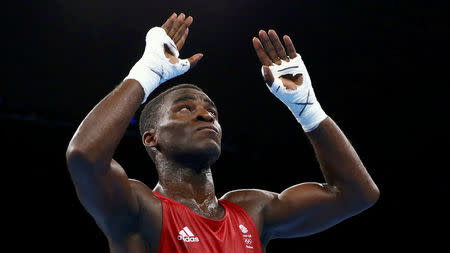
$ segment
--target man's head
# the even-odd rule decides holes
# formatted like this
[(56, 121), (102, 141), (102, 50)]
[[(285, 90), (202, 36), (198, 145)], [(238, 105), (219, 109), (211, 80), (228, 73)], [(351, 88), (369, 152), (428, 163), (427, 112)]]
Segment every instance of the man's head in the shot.
[(205, 93), (197, 86), (190, 84), (182, 84), (173, 87), (161, 93), (146, 104), (140, 115), (140, 130), (143, 143), (152, 159), (156, 162), (157, 157), (164, 159), (169, 159), (190, 166), (199, 166), (210, 165), (218, 159), (221, 151), (221, 143), (222, 131), (218, 119), (217, 108)]

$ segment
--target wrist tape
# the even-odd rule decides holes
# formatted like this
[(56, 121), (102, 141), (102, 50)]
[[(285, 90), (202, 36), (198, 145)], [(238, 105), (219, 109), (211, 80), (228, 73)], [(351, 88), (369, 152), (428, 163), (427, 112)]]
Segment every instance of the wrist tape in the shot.
[[(299, 123), (301, 124), (305, 132), (313, 131), (327, 116), (321, 107), (319, 102), (317, 101), (308, 72), (299, 54), (295, 58), (291, 58), (289, 62), (282, 60), (280, 65), (273, 65), (269, 67), (274, 77), (274, 81), (271, 86), (266, 84), (270, 91), (287, 106), (294, 115)], [(284, 86), (280, 77), (287, 74), (294, 75), (301, 74), (303, 78), (303, 82), (300, 86), (296, 86), (296, 90), (292, 90), (288, 89)], [(261, 70), (264, 77), (263, 68)]]
[(179, 53), (173, 40), (168, 36), (163, 28), (159, 27), (153, 27), (148, 32), (146, 36), (146, 46), (143, 55), (131, 69), (128, 75), (123, 79), (134, 79), (138, 81), (143, 88), (145, 93), (142, 103), (145, 103), (150, 93), (162, 83), (168, 80), (184, 73), (188, 71), (190, 67), (190, 62), (186, 59), (178, 59), (178, 62), (174, 64), (169, 62), (169, 60), (164, 53), (164, 45), (166, 45), (174, 56), (178, 58), (179, 57)]

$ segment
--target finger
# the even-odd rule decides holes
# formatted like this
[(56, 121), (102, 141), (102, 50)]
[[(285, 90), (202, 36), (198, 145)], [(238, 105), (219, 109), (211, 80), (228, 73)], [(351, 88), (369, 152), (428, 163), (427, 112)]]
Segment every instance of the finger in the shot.
[(176, 12), (175, 14), (174, 12), (166, 21), (161, 27), (167, 32), (165, 33), (168, 33), (173, 23), (177, 16)]
[(188, 27), (185, 31), (185, 33), (176, 44), (178, 51), (182, 50), (181, 49), (184, 45), (184, 44), (189, 32), (189, 28)]
[(283, 39), (286, 47), (287, 53), (290, 58), (295, 58), (297, 55), (294, 45), (292, 41), (289, 36), (285, 35), (284, 37), (283, 35)]
[(274, 47), (271, 42), (270, 39), (265, 31), (261, 30), (259, 33), (259, 36), (263, 46), (266, 53), (270, 58), (272, 62), (278, 65), (282, 63), (281, 62), (280, 59), (279, 59)]
[(188, 59), (190, 63), (190, 69), (194, 68), (203, 56), (203, 54), (199, 53), (197, 54), (196, 54), (192, 56)]
[(269, 30), (268, 33), (270, 40), (275, 49), (278, 56), (280, 58), (286, 61), (289, 61), (289, 58), (288, 58), (285, 50), (277, 34), (274, 30)]
[(274, 77), (269, 67), (265, 66), (263, 66), (264, 80), (269, 87), (271, 87), (274, 81)]
[(259, 39), (255, 37), (254, 37), (252, 41), (253, 42), (253, 46), (260, 61), (262, 65), (264, 65), (268, 66), (272, 65), (272, 62), (269, 57), (266, 53)]
[(185, 33), (186, 29), (192, 24), (193, 20), (193, 19), (190, 15), (189, 17), (185, 19), (183, 23), (179, 28), (178, 30), (173, 37), (173, 41), (176, 43), (180, 40)]
[(168, 33), (168, 36), (173, 39), (173, 37), (176, 33), (180, 27), (183, 23), (185, 19), (185, 14), (183, 13), (181, 13), (174, 21), (172, 26)]

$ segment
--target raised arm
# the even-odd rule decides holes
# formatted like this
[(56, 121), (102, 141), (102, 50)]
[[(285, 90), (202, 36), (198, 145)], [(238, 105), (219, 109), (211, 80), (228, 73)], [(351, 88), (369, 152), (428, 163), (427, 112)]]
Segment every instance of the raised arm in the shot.
[(274, 29), (268, 32), (260, 31), (259, 38), (253, 38), (253, 46), (262, 65), (263, 76), (269, 90), (287, 106), (304, 129), (314, 149), (326, 183), (303, 183), (293, 186), (278, 194), (271, 194), (264, 209), (263, 220), (264, 220), (263, 231), (265, 240), (304, 236), (322, 231), (346, 219), (359, 213), (373, 205), (379, 197), (379, 190), (367, 171), (350, 142), (332, 119), (325, 114), (315, 96), (309, 75), (300, 56), (296, 51), (292, 42), (288, 36), (283, 37), (284, 47)]
[(78, 127), (69, 144), (66, 152), (67, 164), (79, 198), (84, 207), (94, 218), (99, 226), (107, 235), (118, 237), (125, 235), (136, 228), (134, 222), (139, 214), (139, 204), (138, 197), (133, 187), (137, 182), (129, 180), (124, 170), (112, 157), (132, 118), (141, 104), (145, 102), (147, 97), (158, 85), (171, 78), (185, 72), (196, 64), (202, 55), (197, 54), (186, 60), (178, 59), (178, 52), (183, 46), (188, 34), (188, 28), (192, 22), (192, 17), (186, 17), (183, 13), (178, 16), (174, 13), (165, 23), (162, 27), (154, 27), (147, 33), (145, 50), (141, 59), (134, 65), (129, 74), (119, 85), (93, 108)]

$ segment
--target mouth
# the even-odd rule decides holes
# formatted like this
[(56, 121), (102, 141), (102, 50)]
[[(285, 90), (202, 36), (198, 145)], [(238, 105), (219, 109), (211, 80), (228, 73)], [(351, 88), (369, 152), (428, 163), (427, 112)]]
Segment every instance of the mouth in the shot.
[(214, 131), (215, 133), (219, 133), (218, 129), (216, 127), (212, 126), (203, 126), (198, 128), (197, 127), (197, 131), (205, 130), (206, 131)]

